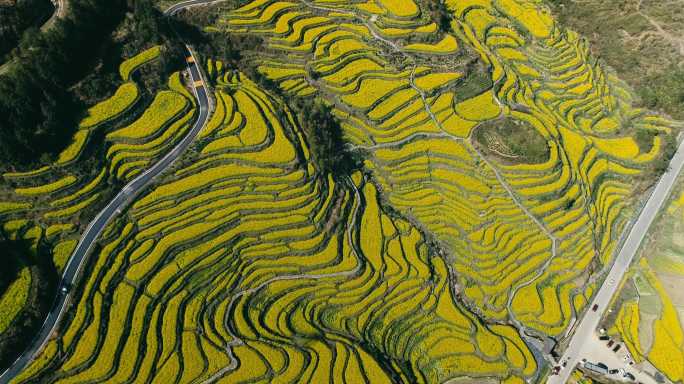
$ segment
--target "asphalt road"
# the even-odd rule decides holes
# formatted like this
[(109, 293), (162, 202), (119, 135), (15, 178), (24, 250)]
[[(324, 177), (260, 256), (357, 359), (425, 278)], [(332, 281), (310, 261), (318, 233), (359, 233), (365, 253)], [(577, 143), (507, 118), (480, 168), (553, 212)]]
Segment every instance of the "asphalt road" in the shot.
[[(649, 228), (666, 200), (684, 164), (684, 141), (682, 141), (671, 161), (668, 169), (661, 177), (647, 202), (634, 223), (602, 286), (589, 306), (587, 311), (577, 327), (569, 345), (559, 362), (567, 361), (567, 366), (561, 370), (559, 375), (549, 377), (546, 384), (561, 384), (566, 383), (573, 369), (582, 358), (583, 352), (589, 346), (588, 342), (595, 331), (601, 319), (618, 287), (621, 280), (628, 268)], [(599, 306), (596, 312), (591, 310), (595, 304)]]
[[(199, 113), (198, 118), (190, 132), (168, 153), (160, 160), (146, 171), (127, 184), (94, 219), (88, 226), (67, 264), (64, 270), (57, 298), (41, 329), (30, 346), (0, 377), (0, 384), (7, 383), (24, 369), (47, 342), (55, 329), (67, 306), (71, 293), (62, 294), (61, 288), (74, 285), (90, 249), (95, 243), (99, 235), (110, 221), (133, 201), (134, 197), (166, 169), (185, 151), (205, 125), (209, 114), (209, 101), (203, 78), (194, 58), (193, 62), (188, 64), (193, 84), (199, 80), (202, 85), (194, 89), (198, 101)], [(188, 57), (195, 57), (187, 45)]]

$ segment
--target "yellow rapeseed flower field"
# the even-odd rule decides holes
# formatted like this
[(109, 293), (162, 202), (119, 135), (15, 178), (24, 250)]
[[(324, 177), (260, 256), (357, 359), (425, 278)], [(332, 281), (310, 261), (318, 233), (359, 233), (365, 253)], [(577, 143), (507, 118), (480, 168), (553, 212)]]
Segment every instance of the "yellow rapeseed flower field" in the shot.
[(67, 240), (59, 243), (54, 247), (52, 251), (53, 255), (53, 261), (58, 270), (62, 271), (67, 261), (70, 257), (78, 242), (78, 240), (73, 239), (71, 240)]
[(189, 103), (187, 99), (177, 92), (169, 91), (161, 91), (156, 96), (149, 108), (145, 110), (143, 114), (140, 118), (130, 125), (108, 134), (107, 138), (111, 140), (127, 140), (143, 139), (155, 134), (166, 124), (172, 119), (184, 111)]
[(125, 111), (135, 103), (139, 96), (139, 90), (137, 85), (133, 82), (126, 82), (118, 88), (114, 95), (104, 101), (97, 104), (88, 110), (88, 116), (79, 123), (80, 128), (85, 129), (93, 127), (100, 123), (105, 122), (119, 115)]
[(74, 136), (72, 142), (65, 150), (61, 152), (57, 160), (57, 164), (66, 164), (76, 159), (83, 149), (89, 136), (89, 130), (78, 130)]
[(73, 184), (77, 181), (76, 177), (72, 175), (68, 175), (60, 179), (45, 185), (38, 186), (32, 187), (28, 187), (16, 188), (15, 191), (17, 194), (27, 196), (35, 196), (47, 194), (56, 192), (69, 186)]
[(1, 214), (29, 209), (33, 206), (29, 203), (21, 202), (10, 202), (0, 201), (0, 214)]
[(124, 61), (120, 66), (119, 70), (121, 77), (124, 81), (129, 81), (132, 72), (136, 69), (142, 65), (151, 61), (159, 57), (161, 53), (161, 46), (157, 45), (150, 48)]
[(390, 13), (399, 17), (409, 17), (416, 16), (420, 10), (417, 4), (412, 0), (404, 0), (400, 1), (392, 0), (378, 0), (378, 5), (386, 9)]
[(27, 300), (32, 279), (30, 269), (29, 267), (24, 267), (20, 270), (16, 279), (11, 283), (6, 291), (5, 290), (0, 298), (0, 307), (2, 310), (0, 313), (0, 333), (4, 332), (24, 307)]

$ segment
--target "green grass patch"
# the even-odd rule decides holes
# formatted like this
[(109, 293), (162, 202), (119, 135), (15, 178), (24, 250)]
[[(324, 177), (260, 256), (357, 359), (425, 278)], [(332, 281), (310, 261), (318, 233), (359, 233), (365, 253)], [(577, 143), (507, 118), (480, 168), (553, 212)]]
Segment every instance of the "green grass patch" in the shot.
[(659, 316), (662, 309), (662, 305), (658, 296), (654, 295), (650, 295), (648, 296), (644, 296), (639, 298), (639, 305), (640, 309), (649, 314)]
[(642, 297), (656, 294), (655, 292), (651, 286), (650, 286), (646, 280), (640, 273), (636, 273), (633, 277), (633, 281), (636, 288), (639, 296)]
[(475, 131), (473, 136), (479, 147), (486, 149), (488, 153), (492, 154), (501, 160), (511, 163), (542, 163), (548, 160), (549, 156), (549, 148), (546, 141), (532, 126), (525, 122), (509, 118), (504, 118), (487, 122), (479, 126)]

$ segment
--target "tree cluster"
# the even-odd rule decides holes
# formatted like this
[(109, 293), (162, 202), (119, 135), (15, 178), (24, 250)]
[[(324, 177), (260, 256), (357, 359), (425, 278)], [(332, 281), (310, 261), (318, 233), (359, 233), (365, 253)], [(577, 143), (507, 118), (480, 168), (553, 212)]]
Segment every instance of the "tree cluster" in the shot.
[(4, 6), (0, 5), (0, 57), (9, 53), (18, 43), (23, 33), (29, 28), (36, 28), (43, 24), (55, 10), (50, 0), (18, 0), (13, 6)]
[(42, 33), (35, 29), (25, 32), (20, 41), (15, 63), (7, 74), (0, 76), (0, 161), (20, 165), (33, 164), (45, 154), (54, 153), (65, 146), (77, 124), (77, 117), (82, 107), (69, 91), (70, 87), (84, 75), (92, 64), (93, 52), (109, 34), (123, 10), (120, 0), (102, 2), (97, 0), (71, 0), (69, 4), (68, 16), (57, 20), (49, 30)]
[(428, 1), (424, 3), (427, 5), (427, 9), (433, 21), (435, 21), (438, 26), (440, 31), (447, 33), (451, 31), (451, 22), (453, 19), (453, 15), (451, 11), (449, 11), (444, 1)]
[(343, 137), (342, 129), (338, 121), (334, 116), (330, 107), (318, 100), (310, 99), (296, 99), (293, 104), (299, 121), (306, 136), (313, 159), (317, 166), (322, 172), (331, 174), (335, 177), (351, 175), (353, 172), (362, 168), (362, 159), (359, 153), (350, 151)]
[(191, 42), (194, 48), (198, 51), (201, 56), (223, 61), (230, 67), (248, 70), (242, 61), (244, 58), (241, 52), (260, 51), (263, 45), (263, 41), (260, 37), (252, 35), (242, 35), (238, 36), (230, 34), (223, 34), (218, 38), (204, 32), (202, 29), (204, 25), (214, 25), (217, 21), (217, 14), (216, 9), (209, 7), (205, 8), (199, 7), (185, 10), (175, 17), (169, 20), (172, 24), (172, 28), (181, 36), (184, 41)]
[(156, 62), (152, 71), (147, 71), (143, 83), (154, 88), (163, 84), (170, 69), (180, 67), (184, 54), (181, 45), (168, 38), (170, 33), (169, 26), (151, 0), (118, 0), (103, 1), (95, 0), (70, 0), (66, 17), (58, 19), (45, 33), (32, 28), (24, 33), (15, 54), (16, 62), (7, 73), (0, 77), (0, 164), (10, 164), (20, 169), (47, 163), (66, 146), (88, 106), (111, 94), (119, 84), (118, 66), (122, 58), (132, 56), (155, 44), (166, 44), (165, 54)]

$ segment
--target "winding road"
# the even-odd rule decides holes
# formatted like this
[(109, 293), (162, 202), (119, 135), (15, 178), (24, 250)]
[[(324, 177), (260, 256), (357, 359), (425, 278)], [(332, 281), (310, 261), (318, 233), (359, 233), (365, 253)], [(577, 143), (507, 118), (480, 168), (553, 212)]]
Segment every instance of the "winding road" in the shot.
[[(567, 366), (561, 370), (559, 374), (548, 378), (547, 384), (561, 384), (566, 383), (576, 365), (581, 359), (588, 342), (595, 331), (612, 298), (616, 292), (625, 273), (629, 267), (651, 225), (667, 198), (678, 176), (684, 165), (684, 141), (682, 141), (671, 161), (668, 170), (663, 174), (630, 230), (628, 235), (600, 289), (589, 306), (587, 311), (575, 331), (568, 347), (559, 361), (567, 361)], [(599, 306), (595, 312), (590, 309), (595, 305)]]
[[(136, 195), (152, 182), (155, 178), (172, 165), (177, 158), (186, 150), (206, 124), (209, 116), (210, 104), (204, 80), (194, 55), (190, 47), (186, 45), (188, 67), (196, 97), (198, 101), (199, 115), (197, 120), (189, 133), (165, 156), (146, 171), (127, 184), (94, 219), (87, 227), (66, 266), (63, 273), (57, 298), (42, 327), (27, 350), (0, 376), (0, 384), (8, 383), (24, 369), (42, 349), (51, 337), (67, 307), (71, 293), (67, 289), (66, 293), (62, 293), (62, 288), (74, 285), (90, 250), (108, 223), (131, 203)], [(182, 9), (184, 2), (169, 9), (165, 14), (172, 15)]]

